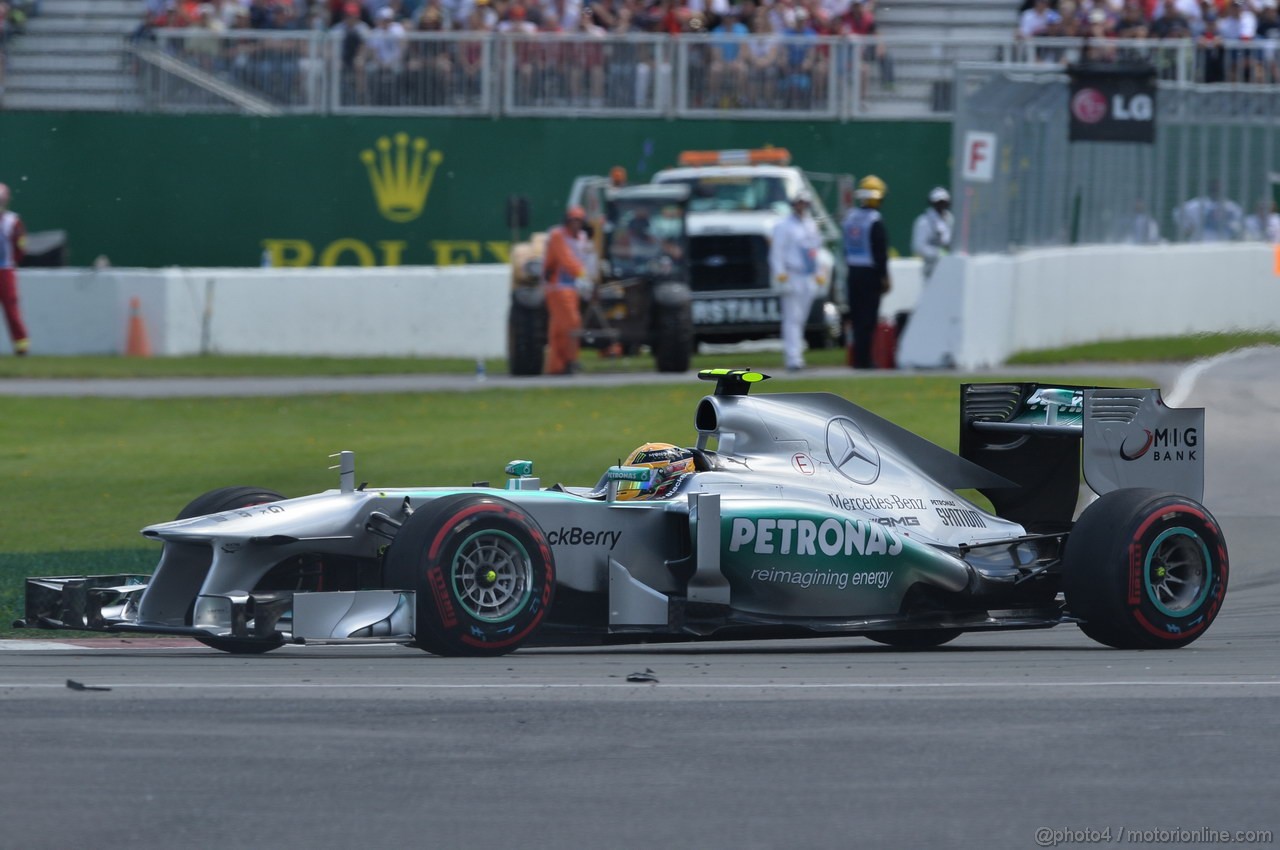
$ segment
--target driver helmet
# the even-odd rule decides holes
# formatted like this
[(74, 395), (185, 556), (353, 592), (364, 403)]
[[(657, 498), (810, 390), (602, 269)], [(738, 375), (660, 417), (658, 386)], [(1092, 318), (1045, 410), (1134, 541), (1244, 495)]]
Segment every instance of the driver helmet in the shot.
[(625, 466), (648, 467), (657, 470), (650, 483), (634, 482), (619, 482), (617, 500), (627, 500), (646, 498), (659, 488), (661, 483), (677, 476), (695, 471), (693, 455), (689, 449), (681, 448), (669, 443), (651, 442), (642, 445), (633, 450), (624, 462)]

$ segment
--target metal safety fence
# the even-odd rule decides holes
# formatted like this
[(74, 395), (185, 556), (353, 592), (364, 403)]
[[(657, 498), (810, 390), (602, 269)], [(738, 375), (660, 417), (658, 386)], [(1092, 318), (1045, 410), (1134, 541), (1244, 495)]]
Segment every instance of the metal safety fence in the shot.
[(1070, 39), (867, 37), (824, 37), (805, 35), (746, 36), (712, 33), (698, 36), (519, 34), (513, 33), (304, 31), (159, 29), (131, 41), (128, 50), (138, 76), (144, 109), (159, 111), (250, 111), (266, 113), (632, 116), (848, 121), (869, 118), (951, 118), (954, 106), (954, 76), (957, 63), (982, 62), (1055, 68), (1078, 60), (1141, 59), (1154, 65), (1161, 80), (1280, 87), (1277, 47), (1274, 43), (1224, 43), (1211, 48), (1188, 41), (1109, 41)]
[[(1243, 84), (1158, 83), (1154, 143), (1070, 141), (1069, 77), (1058, 68), (1032, 65), (965, 64), (958, 68), (953, 142), (956, 231), (953, 247), (970, 253), (1001, 252), (1027, 247), (1098, 243), (1141, 243), (1266, 239), (1280, 183), (1280, 96), (1275, 89)], [(975, 156), (974, 144), (984, 146)]]

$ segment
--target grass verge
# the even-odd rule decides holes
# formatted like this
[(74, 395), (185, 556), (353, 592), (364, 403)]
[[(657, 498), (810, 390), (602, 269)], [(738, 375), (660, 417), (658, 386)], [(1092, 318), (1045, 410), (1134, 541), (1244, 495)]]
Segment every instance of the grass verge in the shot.
[(1105, 342), (1049, 350), (1017, 353), (1008, 362), (1012, 365), (1040, 365), (1070, 363), (1105, 362), (1129, 363), (1146, 362), (1186, 362), (1219, 354), (1236, 349), (1261, 345), (1280, 345), (1280, 333), (1232, 333), (1228, 334), (1206, 334), (1182, 337), (1165, 337)]
[[(207, 356), (136, 358), (101, 356), (89, 357), (38, 356), (25, 358), (0, 357), (0, 378), (105, 378), (279, 376), (426, 374), (471, 374), (476, 368), (476, 360), (459, 358), (336, 358), (252, 356)], [(1117, 341), (1017, 354), (1009, 361), (1011, 365), (1034, 365), (1099, 362), (1184, 362), (1252, 345), (1280, 345), (1280, 333), (1234, 333)], [(781, 351), (753, 351), (749, 353), (695, 354), (692, 369), (748, 366), (763, 369), (779, 369), (782, 365)], [(647, 356), (603, 358), (588, 350), (581, 359), (585, 371), (596, 373), (625, 373), (652, 372), (653, 360)], [(835, 366), (845, 364), (844, 349), (809, 351), (806, 358), (812, 366)], [(506, 374), (507, 364), (501, 357), (483, 361), (489, 374)]]

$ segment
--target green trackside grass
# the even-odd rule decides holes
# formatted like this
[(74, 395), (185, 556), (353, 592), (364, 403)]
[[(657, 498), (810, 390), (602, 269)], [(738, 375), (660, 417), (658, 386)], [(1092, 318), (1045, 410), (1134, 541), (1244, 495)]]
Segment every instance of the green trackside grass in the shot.
[(1031, 365), (1095, 362), (1186, 362), (1241, 348), (1263, 345), (1280, 345), (1280, 333), (1231, 333), (1227, 334), (1206, 334), (1183, 337), (1166, 337), (1096, 343), (1050, 350), (1018, 353), (1009, 359), (1010, 364)]
[[(531, 459), (544, 483), (593, 484), (606, 468), (644, 441), (694, 442), (693, 411), (710, 385), (692, 380), (687, 385), (610, 388), (560, 387), (445, 393), (163, 400), (4, 398), (0, 427), (0, 472), (6, 485), (0, 496), (0, 634), (20, 612), (24, 576), (151, 571), (160, 550), (137, 535), (142, 526), (170, 519), (190, 500), (212, 488), (243, 484), (265, 486), (294, 497), (338, 486), (328, 455), (347, 448), (356, 452), (357, 480), (376, 486), (464, 485), (483, 480), (501, 486), (504, 464), (515, 458)], [(868, 380), (851, 378), (786, 382), (787, 391), (833, 391), (953, 451), (957, 444), (958, 380), (944, 377), (888, 377)], [(1070, 378), (1063, 383), (1146, 386), (1150, 380)]]

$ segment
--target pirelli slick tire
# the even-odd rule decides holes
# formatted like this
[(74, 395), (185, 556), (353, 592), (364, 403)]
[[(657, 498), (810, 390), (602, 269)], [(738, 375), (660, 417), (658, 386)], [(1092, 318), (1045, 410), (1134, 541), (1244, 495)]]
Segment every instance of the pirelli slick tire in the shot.
[(655, 305), (654, 325), (652, 346), (656, 367), (659, 372), (684, 372), (689, 370), (694, 344), (694, 333), (690, 303), (675, 305)]
[(898, 630), (869, 633), (865, 636), (875, 642), (901, 649), (927, 649), (937, 647), (952, 641), (961, 635), (963, 631), (956, 629), (914, 629), (910, 630)]
[(1063, 585), (1068, 613), (1081, 619), (1080, 629), (1096, 641), (1119, 649), (1158, 649), (1183, 647), (1200, 637), (1217, 616), (1226, 593), (1229, 569), (1225, 538), (1216, 520), (1202, 505), (1186, 497), (1149, 489), (1134, 488), (1115, 491), (1102, 496), (1085, 510), (1068, 537), (1063, 564)]
[(388, 587), (416, 590), (416, 646), (442, 656), (496, 656), (514, 651), (537, 631), (553, 601), (555, 582), (554, 564), (547, 538), (536, 522), (518, 506), (498, 497), (463, 494), (437, 500), (411, 514), (387, 550), (384, 579)]
[[(175, 519), (182, 520), (230, 510), (278, 501), (287, 497), (270, 489), (248, 486), (233, 486), (216, 489), (200, 496), (190, 502), (180, 511)], [(240, 655), (255, 655), (267, 653), (283, 645), (283, 640), (279, 638), (273, 639), (196, 637), (196, 641), (225, 653)]]
[(514, 376), (533, 376), (542, 374), (544, 350), (547, 338), (547, 318), (545, 305), (541, 303), (534, 304), (524, 303), (528, 299), (517, 297), (518, 291), (513, 294), (508, 321), (508, 349), (509, 371)]

